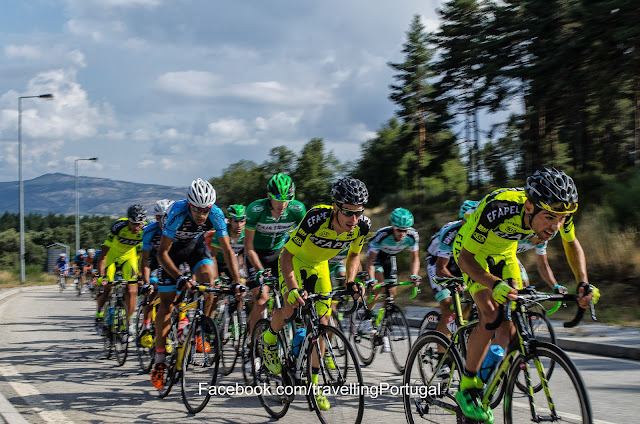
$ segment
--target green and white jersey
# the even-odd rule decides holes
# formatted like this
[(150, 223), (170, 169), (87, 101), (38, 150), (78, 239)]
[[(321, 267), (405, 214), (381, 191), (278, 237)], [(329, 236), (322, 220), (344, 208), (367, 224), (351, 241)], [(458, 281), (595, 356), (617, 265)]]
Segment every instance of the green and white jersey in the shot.
[[(244, 253), (244, 228), (238, 239), (234, 241), (229, 232), (229, 239), (232, 250), (237, 255)], [(212, 239), (210, 245), (219, 249), (216, 256), (216, 261), (219, 263), (225, 263), (224, 254), (220, 248), (220, 244), (216, 233), (212, 234)]]
[(254, 249), (273, 250), (281, 249), (284, 245), (286, 235), (301, 222), (306, 213), (306, 207), (300, 201), (294, 200), (290, 201), (282, 216), (278, 219), (274, 219), (271, 214), (270, 202), (269, 198), (265, 198), (254, 201), (247, 208), (247, 219), (245, 229), (251, 231), (255, 231), (254, 240)]

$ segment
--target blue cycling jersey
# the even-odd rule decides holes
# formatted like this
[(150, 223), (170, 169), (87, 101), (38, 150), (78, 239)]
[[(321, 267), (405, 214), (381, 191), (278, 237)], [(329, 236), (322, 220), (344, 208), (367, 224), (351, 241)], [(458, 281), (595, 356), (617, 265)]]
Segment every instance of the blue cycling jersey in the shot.
[(214, 204), (207, 218), (203, 225), (197, 225), (193, 219), (190, 212), (187, 200), (183, 200), (173, 204), (169, 210), (166, 223), (162, 231), (162, 235), (173, 239), (174, 244), (176, 243), (185, 244), (190, 242), (205, 232), (214, 229), (219, 238), (228, 235), (226, 222), (222, 210)]
[(162, 234), (162, 230), (160, 227), (158, 222), (153, 222), (145, 227), (143, 231), (142, 242), (142, 250), (149, 250), (151, 257), (156, 257)]

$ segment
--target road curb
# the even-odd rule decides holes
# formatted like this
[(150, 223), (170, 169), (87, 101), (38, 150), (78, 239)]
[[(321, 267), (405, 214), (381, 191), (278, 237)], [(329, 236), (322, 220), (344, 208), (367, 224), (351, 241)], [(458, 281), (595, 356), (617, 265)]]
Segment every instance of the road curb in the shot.
[[(556, 344), (562, 349), (568, 351), (595, 355), (607, 357), (635, 360), (640, 360), (640, 348), (636, 347), (616, 345), (612, 345), (605, 342), (601, 343), (595, 343), (586, 341), (564, 338), (556, 334)], [(409, 325), (415, 328), (419, 328), (422, 319), (412, 318), (407, 318)]]
[[(8, 424), (28, 424), (28, 422), (4, 396), (0, 392), (0, 417)], [(17, 288), (5, 289), (0, 291), (0, 302), (5, 300), (7, 298), (23, 291), (27, 288), (23, 287), (19, 287)]]

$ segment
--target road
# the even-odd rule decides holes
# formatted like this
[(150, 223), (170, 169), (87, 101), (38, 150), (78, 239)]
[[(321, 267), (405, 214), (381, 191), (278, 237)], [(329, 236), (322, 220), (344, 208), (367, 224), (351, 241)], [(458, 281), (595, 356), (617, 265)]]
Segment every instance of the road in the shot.
[[(195, 417), (188, 414), (181, 401), (179, 386), (164, 400), (158, 398), (149, 382), (149, 376), (139, 372), (135, 351), (130, 352), (130, 358), (123, 367), (117, 367), (115, 361), (102, 359), (102, 344), (94, 333), (92, 320), (95, 304), (85, 294), (80, 299), (70, 290), (60, 294), (55, 286), (29, 289), (0, 301), (0, 391), (28, 421), (33, 423), (68, 422), (191, 422), (197, 419), (213, 423), (263, 423), (271, 421), (255, 397), (237, 396), (214, 397), (203, 411)], [(582, 354), (570, 354), (588, 387), (596, 422), (605, 423), (622, 423), (637, 422), (640, 411), (637, 395), (640, 391), (640, 362), (606, 358)], [(366, 399), (364, 422), (405, 423), (401, 397), (385, 394), (375, 399)], [(365, 385), (377, 385), (381, 382), (400, 385), (401, 377), (395, 373), (388, 354), (377, 356), (372, 366), (364, 369)], [(279, 423), (317, 422), (314, 413), (309, 411), (303, 398), (297, 398), (286, 416)], [(219, 381), (219, 385), (234, 385), (242, 380), (240, 372), (235, 372)], [(501, 422), (500, 411), (496, 411), (496, 422)]]

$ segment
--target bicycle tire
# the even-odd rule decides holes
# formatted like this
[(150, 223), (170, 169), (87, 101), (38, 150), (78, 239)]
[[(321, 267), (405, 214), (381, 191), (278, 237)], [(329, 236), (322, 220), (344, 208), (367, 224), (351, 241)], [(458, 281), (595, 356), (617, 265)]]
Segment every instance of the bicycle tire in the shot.
[(180, 374), (177, 370), (177, 363), (179, 346), (177, 326), (179, 320), (178, 317), (178, 312), (175, 307), (171, 315), (171, 325), (166, 338), (167, 339), (165, 344), (166, 348), (164, 385), (162, 389), (158, 389), (158, 396), (162, 398), (166, 397), (170, 392), (176, 380), (180, 378)]
[[(139, 361), (141, 371), (145, 374), (149, 373), (153, 365), (155, 357), (155, 344), (153, 344), (149, 347), (142, 346), (141, 341), (142, 334), (144, 333), (144, 311), (145, 305), (141, 302), (138, 306), (136, 314), (136, 351)], [(155, 340), (155, 323), (152, 319), (147, 330), (148, 330)]]
[[(553, 408), (557, 417), (562, 418), (563, 422), (591, 424), (593, 419), (590, 400), (581, 376), (576, 367), (568, 356), (558, 346), (544, 342), (538, 342), (533, 349), (526, 357), (518, 356), (510, 368), (504, 399), (504, 418), (506, 424), (519, 423), (525, 420), (513, 409), (520, 406), (518, 399), (527, 396), (515, 390), (519, 374), (531, 370), (530, 377), (534, 382), (536, 378), (541, 382), (547, 378), (539, 371), (544, 373), (543, 364), (551, 361), (555, 363), (554, 378), (546, 382), (547, 388), (536, 393), (530, 392), (532, 399), (527, 398), (529, 408), (523, 408), (528, 414), (526, 421), (533, 420), (531, 408), (535, 407), (537, 415), (543, 409), (542, 405), (550, 405), (549, 410)], [(532, 364), (538, 364), (541, 368), (531, 367)], [(551, 417), (545, 417), (544, 421), (549, 421)], [(577, 401), (577, 405), (570, 405)], [(575, 391), (572, 396), (570, 391)]]
[[(364, 401), (363, 378), (356, 354), (343, 333), (335, 327), (321, 325), (319, 328), (318, 341), (323, 340), (325, 347), (325, 355), (320, 355), (320, 343), (309, 343), (306, 354), (306, 376), (311, 376), (313, 365), (312, 359), (314, 354), (323, 359), (319, 360), (318, 381), (318, 390), (322, 395), (326, 394), (331, 407), (324, 411), (320, 409), (313, 391), (309, 397), (310, 402), (318, 417), (322, 423), (361, 423), (364, 410)], [(344, 345), (345, 353), (340, 355), (339, 349), (331, 349), (334, 339), (340, 339), (340, 343)], [(327, 355), (333, 360), (333, 370), (327, 360)], [(349, 387), (348, 393), (343, 392), (339, 387)], [(324, 387), (330, 389), (325, 391)], [(356, 393), (352, 393), (356, 389)]]
[(219, 329), (221, 338), (222, 350), (222, 364), (223, 372), (225, 376), (229, 375), (234, 369), (237, 362), (241, 342), (240, 335), (240, 319), (239, 312), (237, 308), (233, 313), (229, 313), (229, 306), (226, 304), (222, 317), (220, 318)]
[[(446, 352), (451, 342), (444, 334), (436, 331), (429, 331), (418, 338), (414, 343), (408, 356), (403, 378), (403, 401), (405, 416), (408, 423), (412, 424), (417, 421), (437, 422), (445, 424), (450, 423), (457, 423), (461, 413), (455, 399), (455, 395), (458, 390), (461, 377), (462, 361), (455, 346), (452, 347), (440, 365), (442, 356), (438, 353), (439, 349)], [(445, 365), (450, 368), (448, 373), (443, 369)]]
[[(214, 321), (209, 319), (206, 325), (203, 325), (199, 317), (192, 324), (182, 349), (181, 374), (182, 372), (181, 385), (182, 399), (185, 406), (191, 414), (196, 414), (204, 409), (211, 397), (211, 390), (206, 390), (204, 395), (202, 395), (200, 383), (209, 381), (209, 388), (215, 386), (219, 369), (221, 353), (221, 347), (219, 331)], [(197, 342), (200, 336), (200, 343)]]
[(125, 308), (123, 304), (117, 304), (114, 311), (114, 320), (112, 326), (112, 337), (113, 337), (116, 360), (119, 366), (123, 366), (125, 363), (128, 355), (129, 333), (129, 320)]
[(375, 344), (376, 335), (375, 330), (371, 325), (371, 321), (367, 319), (365, 309), (362, 307), (351, 314), (350, 325), (350, 335), (352, 344), (357, 354), (361, 364), (364, 366), (370, 365), (373, 361), (376, 353)]
[[(264, 385), (271, 390), (259, 391), (258, 398), (263, 407), (270, 416), (276, 419), (282, 418), (288, 411), (292, 398), (284, 395), (278, 395), (279, 390), (278, 387), (284, 387), (290, 385), (286, 370), (284, 368), (280, 374), (274, 374), (270, 372), (264, 364), (262, 357), (262, 333), (270, 326), (270, 320), (262, 318), (255, 325), (252, 335), (252, 357), (254, 385)], [(288, 350), (282, 334), (277, 335), (278, 342), (277, 343), (280, 359), (285, 358)], [(267, 393), (273, 394), (268, 397)]]
[(441, 318), (441, 314), (437, 311), (430, 311), (424, 316), (419, 328), (419, 336), (428, 331), (435, 330)]
[[(539, 312), (527, 311), (526, 313), (527, 323), (532, 334), (536, 339), (556, 345), (555, 331), (554, 331), (551, 323), (546, 315)], [(545, 367), (547, 381), (551, 378), (555, 365), (552, 361)], [(523, 392), (527, 389), (523, 380), (517, 380), (516, 383), (517, 387)], [(534, 392), (537, 392), (542, 389), (542, 384), (538, 384), (533, 387)]]
[(392, 360), (399, 373), (403, 373), (408, 355), (411, 348), (411, 338), (409, 324), (403, 312), (398, 306), (394, 306), (392, 311), (386, 319), (387, 321), (386, 330), (386, 334), (389, 338)]
[(103, 311), (102, 331), (103, 347), (103, 354), (106, 359), (111, 359), (113, 352), (113, 341), (112, 336), (111, 325), (108, 323), (110, 306), (108, 302), (104, 304)]

